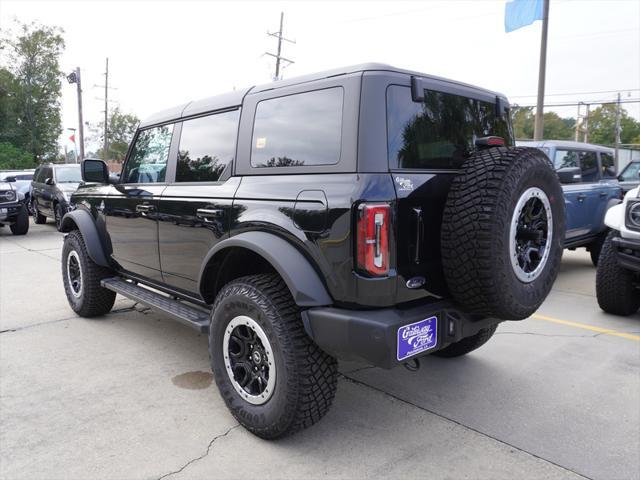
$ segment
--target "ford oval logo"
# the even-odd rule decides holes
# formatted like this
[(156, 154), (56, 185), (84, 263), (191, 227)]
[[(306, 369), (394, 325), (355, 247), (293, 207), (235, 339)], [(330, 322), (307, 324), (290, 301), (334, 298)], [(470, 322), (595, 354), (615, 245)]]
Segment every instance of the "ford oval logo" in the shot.
[(412, 277), (411, 279), (407, 280), (406, 284), (407, 288), (412, 289), (420, 288), (421, 287), (425, 284), (426, 280), (424, 277), (420, 276), (415, 276), (417, 277)]
[(6, 200), (12, 200), (14, 199), (14, 195), (13, 191), (9, 190), (4, 193), (4, 196)]

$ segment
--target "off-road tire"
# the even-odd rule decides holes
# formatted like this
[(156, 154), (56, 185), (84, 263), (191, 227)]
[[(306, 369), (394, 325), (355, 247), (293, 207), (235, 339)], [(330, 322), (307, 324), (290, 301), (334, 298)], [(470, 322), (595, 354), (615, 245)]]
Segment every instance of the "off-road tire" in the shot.
[(32, 207), (33, 216), (35, 224), (46, 224), (47, 218), (47, 217), (41, 214), (38, 210), (37, 206), (35, 202), (33, 202)]
[(627, 316), (637, 312), (640, 307), (640, 290), (633, 285), (639, 281), (638, 276), (629, 270), (622, 268), (618, 263), (615, 252), (612, 246), (612, 239), (616, 236), (616, 232), (612, 231), (607, 237), (603, 245), (599, 260), (596, 276), (596, 291), (598, 303), (601, 309), (608, 313), (618, 315)]
[(56, 229), (59, 231), (63, 231), (61, 230), (62, 224), (62, 218), (64, 215), (61, 204), (57, 203), (54, 208), (54, 217)]
[(10, 225), (10, 229), (13, 235), (24, 235), (28, 232), (29, 228), (29, 215), (26, 206), (22, 205), (14, 223)]
[[(72, 230), (65, 238), (62, 251), (62, 276), (65, 292), (70, 306), (74, 312), (83, 317), (93, 317), (103, 315), (110, 311), (115, 301), (116, 293), (100, 286), (101, 279), (111, 277), (115, 274), (109, 269), (95, 264), (88, 254), (83, 238), (79, 230)], [(67, 272), (68, 266), (68, 258), (72, 251), (76, 252), (78, 257), (82, 274), (82, 291), (78, 297), (74, 296), (69, 281)]]
[[(286, 285), (279, 276), (272, 274), (260, 274), (240, 278), (232, 281), (223, 287), (217, 296), (212, 312), (209, 335), (209, 353), (212, 370), (221, 395), (232, 414), (243, 426), (256, 435), (265, 439), (273, 439), (286, 436), (313, 425), (327, 413), (333, 401), (337, 386), (337, 361), (319, 348), (307, 335), (303, 327), (299, 309), (294, 302)], [(239, 315), (249, 316), (264, 330), (272, 349), (277, 373), (274, 391), (266, 403), (254, 405), (242, 398), (235, 388), (225, 366), (223, 348), (225, 330), (233, 318)]]
[[(481, 150), (472, 155), (463, 165), (461, 171), (453, 180), (444, 209), (441, 236), (442, 262), (447, 285), (455, 301), (468, 312), (503, 319), (523, 319), (535, 312), (548, 294), (558, 273), (563, 247), (565, 224), (564, 199), (560, 183), (546, 155), (534, 148), (513, 148), (501, 147)], [(547, 260), (535, 279), (527, 283), (517, 277), (509, 255), (511, 221), (518, 201), (526, 190), (536, 186), (545, 193), (549, 201), (553, 228)]]
[(598, 236), (588, 247), (592, 264), (597, 267), (602, 248), (605, 241), (607, 237), (607, 232), (604, 232)]
[(458, 357), (471, 352), (479, 348), (489, 341), (489, 340), (494, 334), (497, 328), (498, 324), (483, 329), (474, 335), (463, 339), (448, 346), (443, 349), (437, 351), (432, 354), (439, 357), (448, 358)]

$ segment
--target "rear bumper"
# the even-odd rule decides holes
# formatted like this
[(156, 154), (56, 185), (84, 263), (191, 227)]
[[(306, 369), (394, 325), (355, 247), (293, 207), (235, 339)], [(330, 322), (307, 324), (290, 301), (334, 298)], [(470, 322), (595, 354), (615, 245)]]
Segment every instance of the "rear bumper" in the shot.
[(640, 272), (640, 240), (632, 240), (619, 237), (614, 237), (612, 240), (612, 247), (616, 253), (616, 257), (619, 265), (626, 269), (636, 272)]
[[(432, 353), (464, 338), (473, 335), (482, 329), (500, 322), (496, 319), (471, 316), (459, 310), (446, 300), (405, 309), (393, 308), (374, 310), (351, 310), (328, 307), (313, 308), (302, 312), (303, 323), (308, 334), (320, 348), (342, 360), (358, 360), (383, 368), (390, 368), (416, 358)], [(407, 356), (406, 338), (412, 325), (416, 325), (428, 334), (418, 341), (423, 342), (423, 349)], [(422, 328), (423, 322), (435, 317), (437, 318)], [(433, 334), (434, 338), (428, 338), (429, 333)], [(429, 326), (431, 331), (427, 332)]]

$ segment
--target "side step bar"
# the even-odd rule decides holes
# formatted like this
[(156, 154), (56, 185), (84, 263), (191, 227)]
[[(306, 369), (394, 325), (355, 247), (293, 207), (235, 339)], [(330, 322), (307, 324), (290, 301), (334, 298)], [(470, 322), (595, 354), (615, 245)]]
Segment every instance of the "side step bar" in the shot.
[(203, 309), (191, 306), (169, 297), (163, 294), (152, 291), (118, 277), (102, 279), (101, 286), (124, 296), (136, 302), (169, 315), (181, 323), (195, 329), (201, 333), (208, 333), (209, 329), (209, 312)]

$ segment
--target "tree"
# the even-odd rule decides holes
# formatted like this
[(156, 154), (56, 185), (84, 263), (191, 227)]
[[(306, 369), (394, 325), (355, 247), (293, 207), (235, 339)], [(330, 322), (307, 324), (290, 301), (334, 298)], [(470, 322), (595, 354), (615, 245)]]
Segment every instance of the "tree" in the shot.
[(0, 49), (3, 53), (2, 60), (3, 65), (0, 75), (0, 83), (2, 107), (8, 109), (0, 115), (0, 139), (8, 140), (15, 146), (29, 153), (39, 160), (56, 156), (58, 152), (57, 140), (62, 131), (61, 125), (60, 102), (62, 73), (59, 64), (59, 58), (65, 46), (61, 28), (33, 24), (18, 24), (18, 33), (4, 38), (0, 39)]
[[(574, 138), (575, 118), (563, 118), (554, 112), (545, 112), (544, 118), (543, 138), (547, 140), (571, 140)], [(533, 111), (533, 107), (513, 107), (512, 120), (514, 129), (514, 133), (517, 139), (532, 139), (534, 132), (535, 115)]]
[[(127, 152), (129, 143), (132, 139), (137, 127), (139, 120), (136, 115), (128, 113), (121, 113), (119, 106), (111, 110), (108, 122), (109, 126), (108, 131), (108, 136), (109, 148), (108, 155), (104, 156), (104, 147), (98, 149), (97, 156), (104, 159), (124, 160)], [(104, 143), (104, 120), (98, 124), (91, 127), (92, 135), (92, 140), (97, 143)]]
[[(610, 104), (605, 104), (595, 109), (589, 116), (589, 142), (598, 144), (613, 145), (615, 142), (615, 136), (616, 114), (617, 106), (614, 102)], [(621, 144), (637, 143), (640, 139), (640, 123), (628, 115), (628, 111), (621, 107), (621, 116), (620, 120), (621, 130)]]
[(37, 162), (31, 154), (20, 149), (7, 142), (0, 142), (0, 169), (25, 169), (34, 168), (37, 166)]

